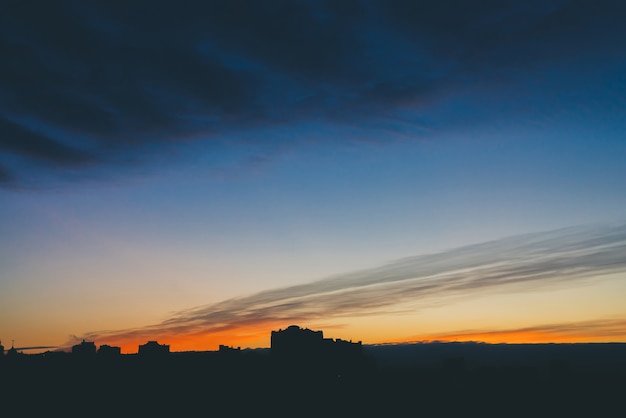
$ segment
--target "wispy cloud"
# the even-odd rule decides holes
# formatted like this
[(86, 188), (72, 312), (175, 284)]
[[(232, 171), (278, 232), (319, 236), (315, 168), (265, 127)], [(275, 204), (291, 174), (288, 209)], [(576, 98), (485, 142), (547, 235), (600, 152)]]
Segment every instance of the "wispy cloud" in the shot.
[(38, 350), (53, 349), (60, 348), (56, 346), (27, 346), (25, 347), (15, 347), (15, 350), (19, 351)]
[(561, 287), (574, 286), (578, 282), (607, 274), (626, 271), (626, 225), (576, 227), (523, 235), (461, 247), (438, 253), (404, 258), (379, 267), (342, 274), (304, 284), (273, 289), (179, 312), (159, 324), (128, 330), (87, 333), (85, 338), (118, 341), (157, 337), (197, 336), (292, 323), (329, 320), (333, 318), (363, 316), (409, 309), (417, 310), (448, 302), (450, 297), (466, 297), (485, 292), (541, 291), (548, 287)]

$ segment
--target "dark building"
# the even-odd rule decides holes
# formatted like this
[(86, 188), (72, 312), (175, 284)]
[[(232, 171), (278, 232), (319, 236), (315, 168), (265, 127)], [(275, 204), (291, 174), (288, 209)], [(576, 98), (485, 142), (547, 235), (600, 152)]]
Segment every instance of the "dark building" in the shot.
[(8, 351), (7, 349), (6, 357), (12, 359), (18, 357), (18, 355), (23, 355), (23, 352), (18, 352), (16, 348), (15, 349), (14, 344), (12, 344), (12, 346)]
[(75, 355), (84, 356), (88, 356), (95, 355), (96, 353), (96, 347), (94, 342), (88, 342), (83, 339), (83, 341), (79, 344), (72, 346), (72, 354)]
[(225, 352), (229, 353), (236, 352), (240, 352), (242, 348), (238, 347), (236, 348), (220, 344), (219, 347), (219, 352), (225, 353)]
[(322, 331), (314, 331), (307, 328), (301, 328), (296, 325), (291, 325), (285, 329), (271, 332), (271, 350), (272, 354), (277, 356), (310, 355), (314, 356), (319, 355), (362, 355), (362, 345), (361, 341), (356, 343), (339, 339), (324, 338)]
[(121, 355), (121, 349), (120, 347), (107, 345), (106, 344), (100, 346), (97, 352), (99, 356), (108, 357), (112, 357)]
[(138, 354), (142, 356), (159, 356), (166, 355), (170, 353), (170, 345), (160, 344), (156, 341), (149, 341), (145, 344), (139, 345), (138, 350)]
[(296, 325), (291, 325), (285, 329), (271, 332), (271, 355), (278, 356), (312, 355), (321, 353), (324, 339), (322, 331), (314, 331), (307, 328), (301, 328)]
[(283, 330), (271, 331), (271, 355), (275, 362), (275, 366), (284, 372), (292, 374), (324, 376), (340, 376), (358, 373), (365, 370), (367, 366), (362, 347), (362, 343), (329, 338), (324, 338), (322, 331), (315, 331), (294, 325)]

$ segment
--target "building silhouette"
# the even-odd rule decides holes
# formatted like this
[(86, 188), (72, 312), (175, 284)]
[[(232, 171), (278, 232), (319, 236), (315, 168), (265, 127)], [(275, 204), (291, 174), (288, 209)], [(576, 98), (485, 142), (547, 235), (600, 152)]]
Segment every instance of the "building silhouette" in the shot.
[(348, 341), (340, 339), (324, 338), (322, 331), (316, 331), (292, 325), (283, 330), (271, 331), (271, 356), (277, 369), (290, 374), (319, 376), (340, 376), (353, 375), (366, 369), (367, 363), (363, 353), (361, 341), (357, 342)]
[(14, 347), (14, 343), (12, 340), (12, 345), (10, 349), (8, 350), (7, 351), (6, 356), (7, 354), (7, 358), (16, 358), (19, 354), (23, 354), (22, 353), (18, 353), (17, 349)]
[(166, 355), (170, 353), (170, 345), (160, 344), (156, 341), (149, 341), (143, 345), (139, 345), (138, 350), (138, 355), (146, 357), (161, 356)]
[(320, 354), (322, 349), (324, 339), (322, 331), (314, 331), (307, 328), (301, 328), (296, 325), (292, 325), (283, 330), (281, 328), (277, 331), (271, 330), (271, 352), (273, 356), (281, 357), (290, 356), (307, 356)]
[(88, 342), (83, 339), (81, 343), (73, 346), (72, 347), (71, 351), (73, 355), (82, 356), (91, 356), (96, 354), (96, 346), (94, 342)]
[(348, 341), (340, 339), (324, 338), (323, 331), (314, 331), (307, 328), (301, 328), (296, 325), (291, 325), (285, 329), (271, 332), (271, 351), (274, 356), (299, 356), (358, 355), (362, 355), (362, 345), (361, 341), (357, 342)]
[(241, 347), (233, 347), (221, 344), (219, 345), (219, 349), (218, 351), (222, 353), (226, 353), (241, 352)]
[(104, 357), (112, 357), (121, 355), (121, 348), (116, 346), (112, 346), (104, 344), (100, 346), (97, 352), (98, 355)]

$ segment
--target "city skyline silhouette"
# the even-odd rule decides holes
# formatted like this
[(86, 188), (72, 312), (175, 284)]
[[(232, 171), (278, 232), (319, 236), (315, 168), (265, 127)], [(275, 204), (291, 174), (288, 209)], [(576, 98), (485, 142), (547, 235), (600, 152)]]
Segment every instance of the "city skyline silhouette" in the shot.
[[(368, 346), (361, 343), (324, 337), (323, 331), (291, 325), (285, 328), (271, 331), (272, 346), (268, 349), (242, 349), (223, 345), (216, 351), (194, 352), (172, 352), (167, 344), (149, 341), (139, 347), (136, 354), (121, 354), (119, 348), (87, 341), (74, 345), (71, 352), (51, 352), (28, 355), (12, 350), (0, 356), (0, 375), (9, 406), (29, 398), (38, 399), (26, 409), (38, 413), (54, 411), (70, 399), (74, 405), (86, 408), (101, 404), (108, 414), (122, 407), (128, 412), (147, 413), (197, 413), (208, 401), (215, 410), (239, 415), (253, 413), (273, 406), (274, 415), (285, 416), (295, 413), (308, 414), (376, 416), (381, 413), (407, 413), (419, 401), (421, 413), (436, 413), (442, 416), (456, 416), (461, 413), (494, 416), (509, 408), (507, 413), (517, 417), (532, 413), (538, 416), (549, 416), (554, 413), (581, 416), (590, 413), (606, 413), (619, 406), (626, 375), (626, 343), (536, 344), (432, 343)], [(585, 396), (576, 403), (571, 396)]]

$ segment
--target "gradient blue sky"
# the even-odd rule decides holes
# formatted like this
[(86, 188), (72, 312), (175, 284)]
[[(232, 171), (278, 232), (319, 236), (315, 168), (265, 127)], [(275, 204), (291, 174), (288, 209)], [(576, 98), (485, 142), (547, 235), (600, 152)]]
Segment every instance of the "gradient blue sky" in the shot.
[[(327, 335), (373, 343), (439, 336), (522, 330), (534, 327), (581, 328), (570, 340), (626, 341), (626, 229), (626, 26), (626, 9), (614, 1), (423, 1), (384, 1), (35, 2), (10, 0), (0, 18), (0, 247), (0, 340), (21, 346), (65, 346), (82, 337), (122, 345), (127, 352), (149, 338), (171, 343), (173, 349), (215, 349), (218, 343), (267, 347), (270, 329), (294, 324), (325, 329)], [(408, 276), (436, 291), (424, 293), (400, 280), (393, 289), (382, 284), (409, 257)], [(506, 266), (488, 286), (470, 278), (495, 264)], [(327, 280), (345, 283), (356, 274), (358, 283), (321, 291)], [(463, 282), (459, 292), (442, 285), (451, 275)], [(426, 273), (421, 269), (440, 258), (452, 260)], [(298, 286), (311, 286), (317, 290), (302, 297)], [(523, 288), (508, 288), (511, 281), (527, 283)], [(558, 266), (544, 261), (558, 254)], [(545, 339), (563, 337), (556, 331)]]

